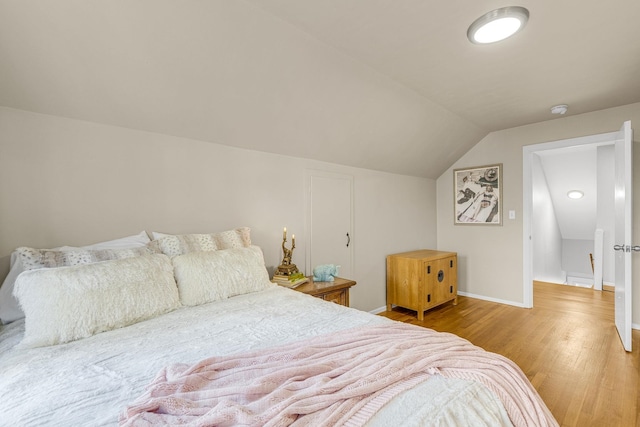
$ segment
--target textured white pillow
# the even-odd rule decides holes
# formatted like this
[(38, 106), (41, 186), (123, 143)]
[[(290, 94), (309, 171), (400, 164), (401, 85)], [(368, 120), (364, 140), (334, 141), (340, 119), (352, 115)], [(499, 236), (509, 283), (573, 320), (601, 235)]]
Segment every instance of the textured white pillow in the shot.
[[(0, 289), (0, 321), (5, 324), (24, 318), (24, 314), (13, 294), (15, 279), (25, 270), (16, 250), (11, 254), (10, 263), (10, 270), (3, 283)], [(110, 249), (122, 249), (140, 247), (146, 246), (150, 240), (145, 230), (137, 234), (113, 240), (93, 244), (79, 248), (75, 247), (65, 246), (50, 250), (56, 250), (65, 251), (83, 249), (99, 250)]]
[(129, 325), (175, 309), (179, 306), (179, 297), (170, 260), (162, 253), (131, 258), (75, 266), (25, 271), (17, 278), (14, 293), (25, 313), (25, 335), (21, 344), (28, 347), (53, 345), (88, 337), (95, 334)]
[(239, 248), (216, 251), (202, 252), (193, 252), (173, 258), (174, 273), (179, 291), (181, 304), (189, 306), (193, 306), (227, 298), (233, 296), (262, 290), (274, 286), (270, 281), (268, 273), (265, 267), (263, 255), (261, 249), (255, 246), (244, 248)]
[[(241, 227), (231, 230), (209, 234), (166, 235), (163, 237), (153, 241), (149, 244), (149, 248), (156, 249), (157, 252), (161, 252), (172, 258), (181, 255), (192, 252), (207, 251), (212, 251), (236, 248), (248, 247), (251, 245), (250, 232), (250, 228), (246, 227)], [(158, 233), (154, 232), (154, 236)]]
[(171, 236), (171, 234), (164, 233), (152, 231), (151, 234), (152, 240), (157, 240), (166, 237)]
[(95, 263), (104, 261), (129, 258), (161, 252), (155, 248), (151, 249), (148, 245), (144, 247), (115, 249), (105, 249), (91, 250), (79, 248), (72, 250), (57, 250), (37, 249), (25, 247), (21, 247), (16, 249), (24, 269), (29, 270), (43, 268), (53, 268)]

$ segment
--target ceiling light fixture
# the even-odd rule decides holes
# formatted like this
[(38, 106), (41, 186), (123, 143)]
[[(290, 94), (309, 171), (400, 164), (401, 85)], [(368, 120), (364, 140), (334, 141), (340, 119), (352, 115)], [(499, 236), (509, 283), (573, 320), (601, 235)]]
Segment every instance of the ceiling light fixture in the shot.
[(503, 40), (522, 30), (529, 18), (529, 11), (525, 8), (517, 6), (509, 6), (498, 9), (489, 12), (474, 21), (469, 28), (467, 32), (467, 37), (472, 43), (479, 44), (488, 44)]
[(568, 192), (567, 195), (570, 199), (581, 199), (584, 195), (584, 193), (582, 191), (578, 190), (572, 190)]
[(564, 104), (560, 105), (557, 105), (551, 108), (551, 113), (554, 114), (558, 114), (562, 115), (566, 113), (568, 109), (568, 105)]

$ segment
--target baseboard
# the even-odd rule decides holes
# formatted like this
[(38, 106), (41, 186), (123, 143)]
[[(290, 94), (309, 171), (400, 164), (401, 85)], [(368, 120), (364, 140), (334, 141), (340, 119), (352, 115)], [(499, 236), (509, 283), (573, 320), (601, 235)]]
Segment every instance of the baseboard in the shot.
[[(488, 297), (465, 292), (460, 292), (456, 293), (461, 296), (498, 303), (508, 305), (515, 306), (521, 308), (526, 308), (522, 303), (505, 300)], [(386, 306), (383, 306), (369, 311), (369, 313), (374, 314), (378, 314), (382, 312), (386, 311)]]
[(377, 308), (369, 311), (369, 313), (374, 314), (379, 314), (386, 311), (386, 306), (382, 306), (382, 307)]
[(459, 291), (458, 290), (458, 295), (476, 299), (508, 305), (517, 307), (522, 308), (526, 308), (523, 303), (505, 300), (490, 297)]

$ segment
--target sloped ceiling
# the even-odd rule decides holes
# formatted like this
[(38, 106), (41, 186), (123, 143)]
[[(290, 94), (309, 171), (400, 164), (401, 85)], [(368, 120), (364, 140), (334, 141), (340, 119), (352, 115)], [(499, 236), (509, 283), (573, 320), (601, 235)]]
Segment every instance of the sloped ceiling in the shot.
[(504, 42), (488, 46), (476, 46), (466, 40), (466, 27), (481, 14), (504, 5), (495, 1), (337, 0), (181, 0), (0, 0), (0, 106), (80, 119), (240, 147), (396, 173), (435, 178), (490, 131), (551, 119), (550, 106), (568, 102), (571, 115), (640, 101), (640, 37), (637, 28), (640, 21), (640, 2), (635, 0), (595, 1), (522, 1), (517, 4), (529, 8), (532, 18), (522, 33)]
[[(550, 150), (537, 153), (540, 157), (561, 234), (564, 239), (594, 240), (594, 232), (597, 227), (597, 146), (584, 146), (565, 149)], [(566, 194), (572, 190), (578, 190), (584, 192), (584, 197), (580, 199), (569, 199)]]

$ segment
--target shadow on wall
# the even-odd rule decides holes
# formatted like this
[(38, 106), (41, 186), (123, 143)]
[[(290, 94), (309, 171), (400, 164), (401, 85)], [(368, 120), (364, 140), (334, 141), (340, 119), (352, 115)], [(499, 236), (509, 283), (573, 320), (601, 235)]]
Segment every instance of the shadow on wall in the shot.
[(0, 285), (1, 285), (9, 271), (10, 261), (10, 256), (6, 256), (4, 257), (0, 257)]

